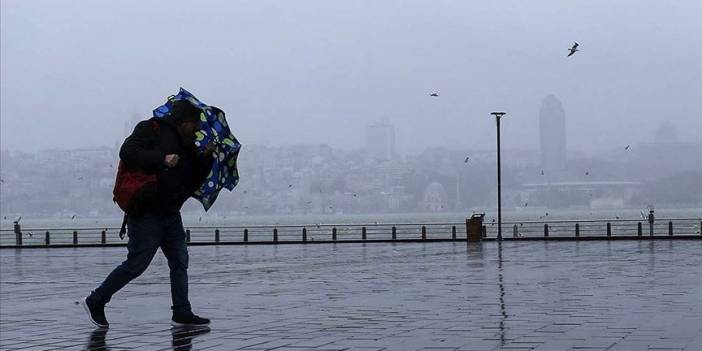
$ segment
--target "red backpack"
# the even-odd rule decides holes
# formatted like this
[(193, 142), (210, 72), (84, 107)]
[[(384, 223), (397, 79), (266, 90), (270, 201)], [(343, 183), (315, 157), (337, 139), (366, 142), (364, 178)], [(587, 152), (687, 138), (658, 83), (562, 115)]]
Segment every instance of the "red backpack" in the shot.
[[(125, 213), (121, 229), (119, 235), (123, 239), (126, 229), (127, 218), (128, 214), (135, 206), (134, 202), (135, 196), (143, 187), (149, 183), (158, 181), (156, 174), (149, 174), (138, 168), (130, 168), (126, 166), (124, 162), (120, 159), (116, 179), (113, 191), (113, 200)], [(156, 121), (152, 121), (152, 128), (157, 133), (160, 127)]]

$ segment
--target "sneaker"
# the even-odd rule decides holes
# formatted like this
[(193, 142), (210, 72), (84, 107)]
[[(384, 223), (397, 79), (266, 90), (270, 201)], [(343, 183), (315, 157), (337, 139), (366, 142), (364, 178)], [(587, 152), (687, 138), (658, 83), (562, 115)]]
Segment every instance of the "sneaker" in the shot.
[(174, 313), (172, 319), (171, 324), (174, 326), (204, 326), (210, 324), (210, 319), (202, 318), (190, 312), (191, 313)]
[(87, 313), (90, 320), (94, 325), (100, 328), (108, 328), (109, 324), (105, 316), (104, 311), (105, 304), (103, 303), (87, 297), (82, 302), (83, 307)]

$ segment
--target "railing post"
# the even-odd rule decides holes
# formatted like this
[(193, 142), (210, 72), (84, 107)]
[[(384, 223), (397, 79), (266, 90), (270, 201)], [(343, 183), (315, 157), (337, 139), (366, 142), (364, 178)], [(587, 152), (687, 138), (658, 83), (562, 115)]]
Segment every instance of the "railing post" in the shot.
[(637, 234), (640, 238), (641, 237), (643, 232), (642, 231), (642, 223), (640, 222), (638, 222), (637, 229)]
[(74, 230), (73, 233), (73, 245), (77, 245), (78, 243), (78, 234), (76, 230)]
[(247, 228), (245, 228), (244, 231), (243, 236), (243, 240), (244, 242), (248, 242), (248, 240), (249, 232)]
[(303, 227), (302, 230), (302, 241), (305, 242), (307, 241), (307, 232), (306, 228)]
[(397, 238), (396, 226), (393, 225), (392, 230), (392, 240), (396, 240)]
[(50, 233), (51, 232), (47, 231), (45, 233), (45, 245), (48, 246), (50, 245)]
[(512, 230), (513, 228), (513, 238), (517, 238), (518, 236), (518, 226), (515, 224), (514, 223)]
[(101, 233), (101, 244), (104, 245), (106, 244), (106, 230), (102, 230)]
[(575, 236), (578, 237), (580, 236), (580, 230), (579, 223), (576, 223), (575, 226)]
[(186, 232), (186, 243), (190, 243), (191, 239), (191, 233), (190, 229), (187, 229)]
[(548, 224), (544, 224), (544, 237), (548, 237), (549, 235), (549, 228)]
[(487, 238), (487, 227), (488, 226), (484, 225), (482, 227), (482, 238)]
[(668, 226), (668, 234), (669, 236), (673, 236), (673, 225), (672, 221), (669, 221)]
[(422, 240), (426, 240), (426, 227), (424, 224), (422, 227), (422, 232), (421, 236)]
[(611, 237), (612, 235), (611, 224), (609, 221), (607, 224), (607, 237)]
[(215, 243), (219, 243), (220, 241), (220, 233), (219, 229), (215, 229)]
[(362, 229), (362, 239), (364, 242), (367, 238), (367, 231), (365, 226), (363, 226)]
[(456, 226), (454, 226), (456, 225), (452, 226), (452, 239), (455, 240), (456, 238)]
[(337, 240), (337, 231), (336, 227), (333, 227), (332, 230), (332, 240), (335, 241)]
[(273, 240), (274, 242), (278, 242), (278, 229), (276, 228), (274, 228), (273, 233)]

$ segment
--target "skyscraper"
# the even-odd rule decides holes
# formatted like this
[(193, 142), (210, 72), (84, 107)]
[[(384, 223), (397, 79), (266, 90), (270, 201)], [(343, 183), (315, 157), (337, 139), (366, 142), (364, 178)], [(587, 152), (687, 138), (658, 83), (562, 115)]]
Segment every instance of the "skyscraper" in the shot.
[(548, 95), (543, 100), (541, 106), (539, 115), (540, 135), (540, 157), (542, 169), (550, 174), (557, 172), (565, 168), (567, 150), (566, 145), (565, 114), (561, 101), (553, 95)]
[(393, 125), (382, 123), (377, 123), (367, 127), (366, 134), (366, 145), (369, 156), (374, 159), (384, 161), (391, 160), (396, 157), (395, 140), (395, 131)]

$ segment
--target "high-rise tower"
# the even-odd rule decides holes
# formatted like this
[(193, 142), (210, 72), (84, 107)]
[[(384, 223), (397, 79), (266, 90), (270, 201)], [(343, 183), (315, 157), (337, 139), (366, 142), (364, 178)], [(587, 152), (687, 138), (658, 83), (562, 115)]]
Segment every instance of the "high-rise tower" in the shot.
[(539, 115), (540, 135), (540, 157), (542, 169), (546, 172), (552, 173), (560, 171), (565, 168), (567, 151), (566, 146), (565, 113), (561, 101), (553, 95), (548, 95), (543, 100), (541, 106)]

